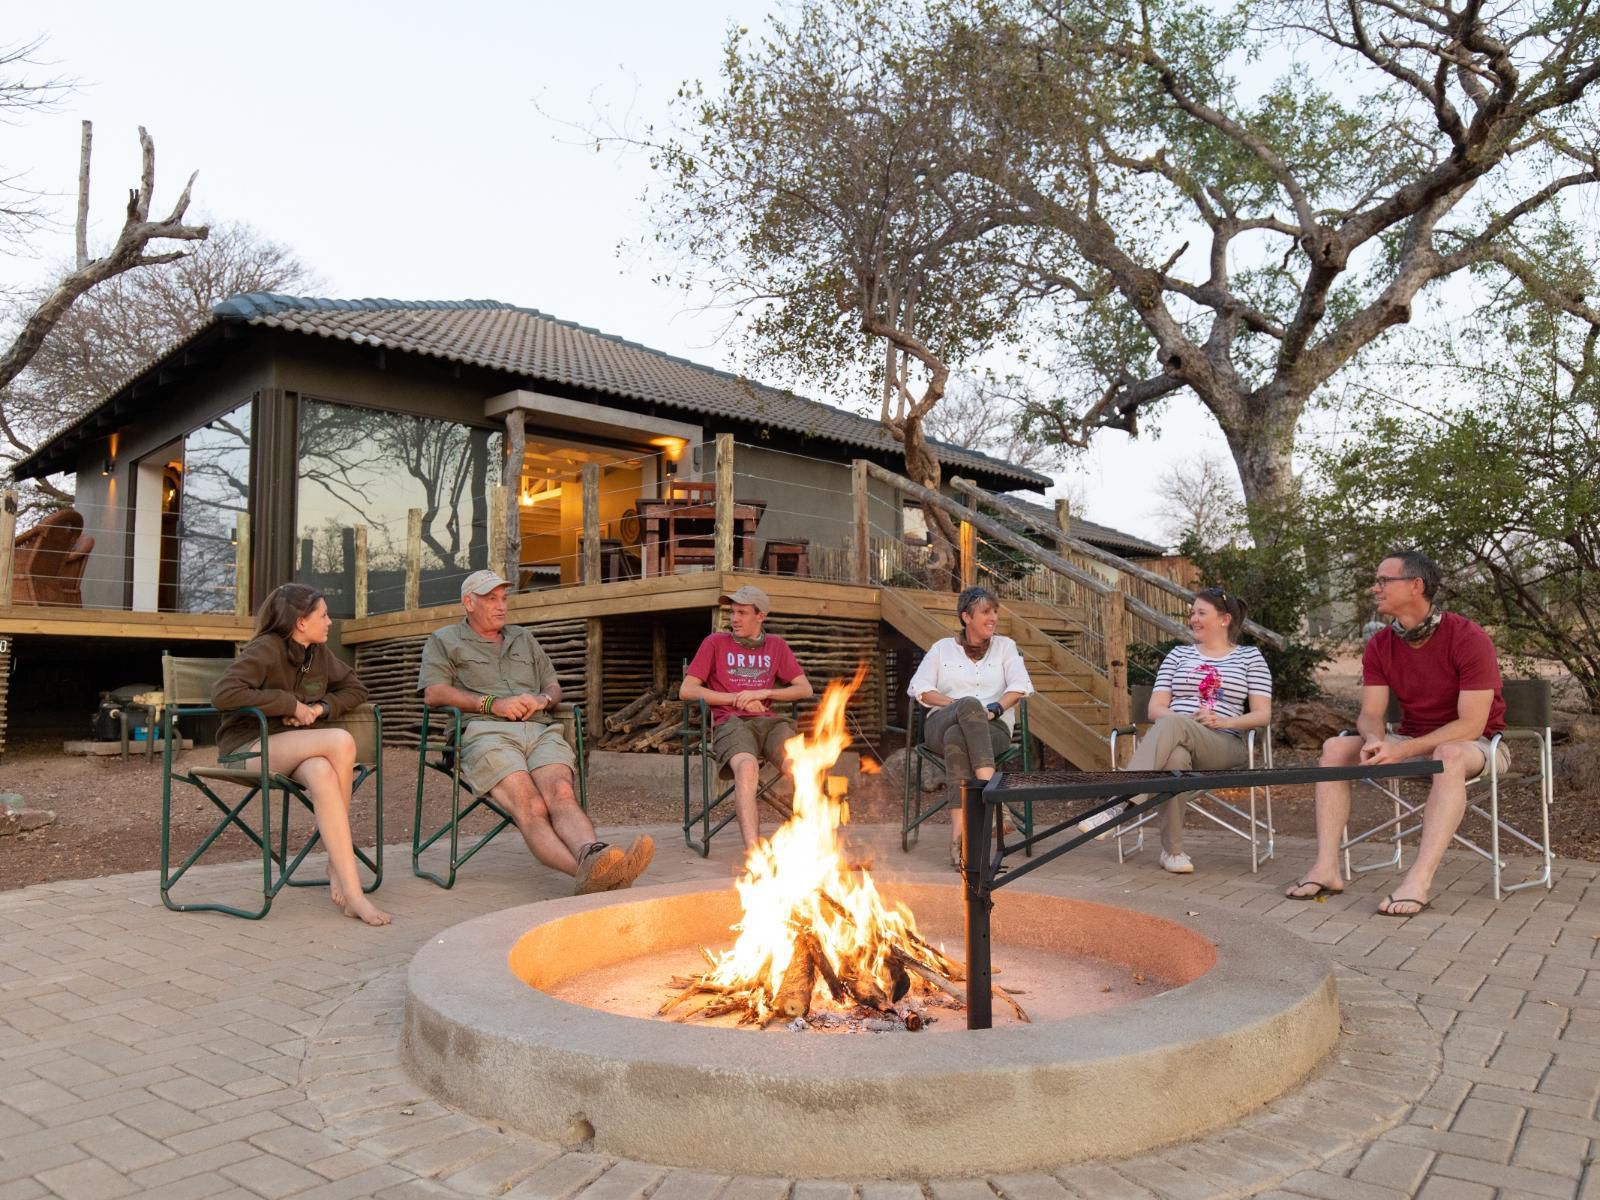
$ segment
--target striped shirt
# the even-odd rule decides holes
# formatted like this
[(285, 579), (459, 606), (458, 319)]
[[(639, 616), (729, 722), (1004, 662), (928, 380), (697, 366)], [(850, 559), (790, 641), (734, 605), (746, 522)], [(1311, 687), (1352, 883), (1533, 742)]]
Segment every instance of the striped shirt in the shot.
[[(1272, 696), (1271, 672), (1260, 651), (1254, 646), (1236, 646), (1223, 658), (1206, 658), (1194, 644), (1175, 647), (1164, 659), (1158, 671), (1153, 690), (1171, 692), (1170, 712), (1179, 715), (1194, 715), (1202, 706), (1211, 708), (1221, 717), (1237, 717), (1245, 713), (1250, 695)], [(1243, 737), (1242, 731), (1229, 729), (1223, 731)], [(1203, 705), (1202, 694), (1211, 699)]]

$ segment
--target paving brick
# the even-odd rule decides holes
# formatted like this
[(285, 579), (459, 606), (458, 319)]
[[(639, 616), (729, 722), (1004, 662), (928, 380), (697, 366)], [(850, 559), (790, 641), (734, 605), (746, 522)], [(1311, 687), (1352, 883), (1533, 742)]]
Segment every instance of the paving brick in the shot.
[(1071, 1191), (1100, 1200), (1157, 1200), (1156, 1193), (1105, 1164), (1086, 1163), (1058, 1169), (1055, 1173), (1058, 1180)]
[(1450, 1127), (1451, 1132), (1509, 1141), (1516, 1137), (1522, 1126), (1526, 1113), (1522, 1107), (1474, 1098), (1470, 1098), (1463, 1103)]
[(525, 1178), (535, 1170), (559, 1156), (561, 1152), (558, 1148), (545, 1144), (525, 1147), (520, 1146), (495, 1154), (468, 1167), (451, 1173), (442, 1180), (447, 1187), (468, 1195), (500, 1195)]
[[(859, 1200), (924, 1200), (922, 1188), (916, 1184), (900, 1182), (874, 1181), (861, 1184), (859, 1188)], [(671, 1198), (673, 1200), (690, 1200), (687, 1196)], [(654, 1200), (662, 1194), (659, 1190), (651, 1199)]]
[(1367, 1148), (1350, 1174), (1352, 1179), (1398, 1188), (1412, 1193), (1418, 1188), (1435, 1156), (1434, 1152), (1424, 1148), (1379, 1141)]
[(1006, 1200), (1072, 1200), (1073, 1194), (1054, 1176), (1041, 1173), (996, 1175), (988, 1180), (990, 1186)]
[(152, 1191), (162, 1189), (178, 1181), (198, 1175), (215, 1175), (224, 1167), (259, 1154), (258, 1150), (244, 1142), (235, 1141), (194, 1154), (180, 1156), (156, 1165), (131, 1172), (130, 1177), (143, 1189)]
[(208, 1123), (190, 1111), (165, 1100), (156, 1100), (117, 1110), (116, 1115), (120, 1121), (154, 1138), (163, 1139), (203, 1127)]
[(55, 1196), (63, 1200), (114, 1200), (119, 1197), (135, 1194), (139, 1190), (125, 1175), (94, 1159), (86, 1159), (76, 1163), (39, 1172), (36, 1177)]
[(1395, 1186), (1388, 1186), (1313, 1170), (1291, 1176), (1282, 1183), (1284, 1190), (1320, 1200), (1410, 1200), (1411, 1192), (1407, 1189)]
[[(580, 1200), (641, 1200), (650, 1195), (654, 1186), (664, 1175), (666, 1169), (638, 1162), (622, 1161), (611, 1167), (595, 1181), (578, 1193)], [(847, 1194), (844, 1200), (852, 1200)]]
[[(926, 1185), (926, 1194), (930, 1200), (995, 1200), (996, 1194), (986, 1181), (970, 1180), (932, 1181)], [(717, 1200), (725, 1200), (731, 1193), (726, 1192)]]
[(324, 1184), (323, 1178), (288, 1160), (271, 1154), (260, 1154), (222, 1168), (221, 1175), (271, 1200), (276, 1200)]
[(127, 1173), (175, 1157), (175, 1151), (135, 1129), (125, 1126), (114, 1132), (90, 1135), (79, 1140), (78, 1145), (120, 1172)]
[(1437, 1158), (1430, 1171), (1431, 1179), (1452, 1178), (1503, 1188), (1507, 1188), (1542, 1196), (1564, 1198), (1572, 1196), (1578, 1177), (1577, 1173), (1560, 1175), (1504, 1164), (1489, 1164), (1473, 1159), (1443, 1153)]
[(527, 1197), (531, 1200), (565, 1200), (579, 1193), (601, 1175), (611, 1164), (611, 1160), (596, 1155), (581, 1153), (566, 1153), (540, 1166), (506, 1194), (513, 1197)]

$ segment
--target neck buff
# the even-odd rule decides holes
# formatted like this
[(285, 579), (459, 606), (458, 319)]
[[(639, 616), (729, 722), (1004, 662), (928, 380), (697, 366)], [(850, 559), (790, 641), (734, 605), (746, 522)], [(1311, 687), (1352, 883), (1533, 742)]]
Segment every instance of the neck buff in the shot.
[(967, 637), (967, 632), (964, 627), (957, 635), (956, 639), (970, 659), (976, 661), (982, 658), (987, 652), (990, 646), (992, 639), (979, 645), (970, 642)]
[(765, 637), (764, 633), (754, 638), (743, 638), (733, 634), (730, 635), (739, 647), (743, 649), (752, 650), (758, 648), (763, 644)]
[(1442, 610), (1435, 606), (1430, 606), (1428, 613), (1420, 622), (1408, 630), (1403, 627), (1397, 617), (1390, 622), (1390, 629), (1405, 642), (1414, 643), (1424, 640), (1434, 632), (1443, 614)]

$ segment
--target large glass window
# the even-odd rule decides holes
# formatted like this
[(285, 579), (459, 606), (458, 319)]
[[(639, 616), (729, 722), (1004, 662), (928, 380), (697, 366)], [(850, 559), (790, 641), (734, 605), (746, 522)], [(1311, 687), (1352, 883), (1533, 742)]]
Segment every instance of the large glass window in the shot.
[(167, 485), (182, 516), (177, 549), (176, 609), (185, 613), (234, 612), (236, 591), (236, 532), (238, 515), (249, 511), (251, 404), (247, 403), (187, 434), (184, 438), (180, 480), (171, 480)]
[(333, 616), (354, 616), (356, 527), (366, 527), (369, 613), (396, 611), (403, 607), (409, 509), (421, 510), (421, 605), (454, 603), (465, 575), (488, 566), (488, 500), (490, 484), (499, 480), (501, 433), (437, 419), (307, 400), (301, 410), (297, 498), (298, 543), (294, 578), (323, 590)]

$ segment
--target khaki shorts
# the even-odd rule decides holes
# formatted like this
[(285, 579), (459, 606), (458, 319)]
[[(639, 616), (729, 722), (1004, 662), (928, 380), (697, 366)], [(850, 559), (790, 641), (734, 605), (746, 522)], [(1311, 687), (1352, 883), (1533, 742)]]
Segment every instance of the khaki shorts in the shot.
[[(1478, 773), (1467, 778), (1472, 779), (1488, 775), (1491, 738), (1481, 737), (1468, 743), (1478, 749), (1483, 758), (1483, 769)], [(1512, 758), (1509, 746), (1503, 739), (1498, 748), (1498, 773), (1505, 776), (1510, 770)], [(1390, 743), (1411, 740), (1393, 732), (1386, 734), (1385, 740)]]
[(786, 719), (775, 717), (730, 717), (714, 727), (712, 735), (713, 754), (719, 765), (726, 766), (736, 754), (745, 753), (761, 758), (781, 768), (785, 758), (784, 743), (796, 735), (795, 725)]
[(532, 772), (543, 767), (561, 765), (574, 771), (576, 762), (574, 752), (562, 735), (559, 723), (492, 721), (468, 722), (463, 734), (462, 769), (469, 783), (476, 792), (486, 793), (507, 777), (518, 772)]

